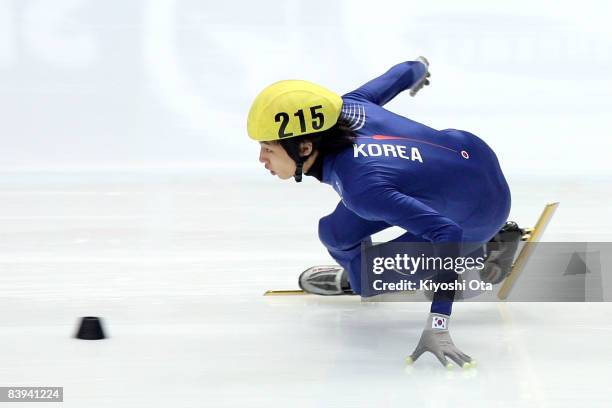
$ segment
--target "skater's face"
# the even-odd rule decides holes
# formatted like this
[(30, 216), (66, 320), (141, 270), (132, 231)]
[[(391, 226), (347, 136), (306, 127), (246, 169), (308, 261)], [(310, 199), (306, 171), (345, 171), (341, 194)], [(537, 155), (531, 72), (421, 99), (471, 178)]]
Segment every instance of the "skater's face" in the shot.
[[(274, 176), (278, 176), (280, 179), (285, 180), (291, 178), (295, 174), (296, 164), (293, 160), (287, 153), (280, 143), (276, 142), (260, 142), (260, 148), (259, 161), (264, 164), (265, 168)], [(309, 154), (312, 149), (312, 145), (310, 143), (309, 150), (306, 154)]]
[(279, 143), (267, 142), (260, 142), (260, 148), (259, 161), (264, 164), (265, 168), (270, 171), (273, 176), (277, 176), (283, 180), (291, 178), (294, 174), (296, 169), (296, 164), (290, 157), (285, 150)]

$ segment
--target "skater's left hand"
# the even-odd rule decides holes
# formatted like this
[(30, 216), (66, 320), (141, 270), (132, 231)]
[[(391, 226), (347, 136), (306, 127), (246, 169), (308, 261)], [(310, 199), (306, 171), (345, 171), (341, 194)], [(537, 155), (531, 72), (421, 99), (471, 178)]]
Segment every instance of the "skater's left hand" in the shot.
[(453, 368), (453, 364), (447, 361), (446, 356), (462, 368), (468, 368), (476, 364), (471, 357), (464, 353), (455, 346), (450, 336), (448, 328), (450, 317), (442, 314), (430, 313), (424, 330), (417, 346), (412, 355), (406, 359), (407, 363), (411, 364), (419, 358), (424, 352), (428, 351), (434, 354), (438, 359), (442, 365), (449, 369)]

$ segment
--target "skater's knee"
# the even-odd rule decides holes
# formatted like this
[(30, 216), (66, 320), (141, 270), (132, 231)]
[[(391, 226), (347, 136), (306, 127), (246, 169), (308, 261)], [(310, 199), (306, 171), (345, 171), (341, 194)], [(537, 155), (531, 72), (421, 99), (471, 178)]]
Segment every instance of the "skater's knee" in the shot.
[(337, 249), (337, 244), (338, 240), (332, 222), (330, 222), (329, 216), (325, 216), (319, 220), (318, 231), (319, 238), (322, 243), (326, 248), (330, 248)]
[(355, 242), (346, 235), (348, 234), (342, 234), (339, 230), (338, 226), (331, 220), (329, 216), (327, 216), (320, 219), (318, 229), (319, 239), (327, 249), (344, 250), (350, 249), (361, 243), (359, 242)]

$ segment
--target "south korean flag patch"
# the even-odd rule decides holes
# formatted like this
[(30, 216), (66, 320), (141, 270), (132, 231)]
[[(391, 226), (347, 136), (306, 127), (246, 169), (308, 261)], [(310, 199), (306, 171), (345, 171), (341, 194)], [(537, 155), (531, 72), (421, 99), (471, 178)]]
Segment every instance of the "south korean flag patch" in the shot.
[(440, 316), (433, 316), (432, 323), (432, 329), (447, 329), (447, 318)]

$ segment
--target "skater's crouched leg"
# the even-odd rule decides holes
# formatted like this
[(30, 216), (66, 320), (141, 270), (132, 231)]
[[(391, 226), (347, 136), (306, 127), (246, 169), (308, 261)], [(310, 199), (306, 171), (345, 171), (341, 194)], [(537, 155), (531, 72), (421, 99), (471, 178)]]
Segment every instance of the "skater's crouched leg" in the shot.
[(300, 285), (305, 291), (315, 290), (306, 284), (306, 278), (313, 278), (308, 282), (323, 281), (328, 285), (332, 280), (336, 286), (330, 289), (325, 289), (326, 295), (330, 290), (345, 293), (349, 283), (348, 289), (359, 295), (361, 287), (360, 277), (361, 267), (361, 242), (371, 243), (371, 235), (390, 226), (384, 222), (365, 220), (346, 208), (341, 200), (332, 213), (320, 219), (318, 231), (320, 240), (333, 258), (341, 267), (340, 272), (342, 276), (333, 276), (333, 269), (328, 267), (321, 269), (309, 269), (302, 274)]
[(350, 260), (359, 254), (360, 248), (360, 242), (355, 243), (348, 239), (346, 233), (339, 231), (331, 215), (321, 219), (319, 223), (319, 236), (321, 241), (331, 255), (341, 266), (327, 265), (329, 266), (315, 266), (307, 269), (300, 275), (298, 281), (300, 288), (309, 293), (320, 295), (330, 295), (353, 294), (349, 280)]
[(322, 218), (319, 221), (318, 231), (319, 239), (328, 250), (341, 251), (350, 251), (357, 247), (359, 247), (362, 241), (370, 241), (371, 235), (390, 227), (390, 225), (384, 222), (366, 220), (349, 211), (341, 202), (333, 213)]
[(333, 214), (328, 216), (324, 217), (319, 220), (318, 233), (320, 241), (328, 250), (341, 251), (351, 250), (355, 247), (360, 245), (361, 241), (364, 237), (355, 237), (350, 235), (352, 235), (350, 230), (342, 229), (340, 225), (333, 218)]

